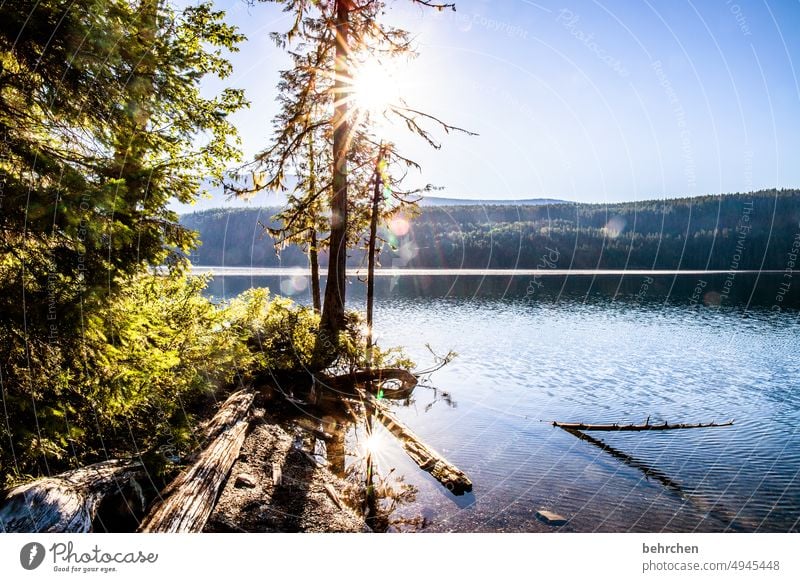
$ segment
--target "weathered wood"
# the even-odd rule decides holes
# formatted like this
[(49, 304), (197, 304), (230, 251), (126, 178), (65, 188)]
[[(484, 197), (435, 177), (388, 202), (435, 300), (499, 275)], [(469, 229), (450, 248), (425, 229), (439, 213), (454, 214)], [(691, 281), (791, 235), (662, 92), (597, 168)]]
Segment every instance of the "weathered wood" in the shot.
[(196, 462), (167, 487), (162, 495), (163, 499), (148, 515), (139, 528), (140, 532), (177, 533), (190, 533), (201, 532), (213, 509), (220, 491), (226, 480), (244, 442), (249, 422), (245, 420), (241, 420), (218, 436), (199, 456)]
[(727, 511), (717, 502), (710, 505), (699, 495), (693, 495), (686, 491), (681, 484), (671, 478), (663, 472), (626, 453), (615, 448), (589, 435), (577, 430), (561, 427), (568, 433), (599, 448), (625, 464), (639, 470), (648, 478), (652, 478), (659, 482), (666, 488), (694, 506), (703, 514), (711, 516), (726, 524), (726, 528), (732, 531), (752, 531), (752, 527), (748, 528), (741, 524), (734, 513)]
[(91, 531), (94, 518), (101, 500), (107, 495), (124, 489), (146, 474), (143, 465), (137, 462), (117, 460), (110, 460), (48, 477), (38, 479), (10, 490), (0, 502), (0, 531), (10, 533), (14, 532), (81, 533)]
[(249, 411), (254, 399), (254, 393), (244, 390), (240, 390), (230, 395), (223, 403), (217, 412), (211, 419), (200, 425), (199, 440), (202, 446), (212, 441), (229, 428), (244, 418)]
[(732, 426), (734, 422), (733, 420), (723, 423), (717, 423), (713, 422), (707, 423), (685, 424), (669, 424), (666, 422), (662, 424), (650, 424), (649, 421), (644, 424), (637, 425), (631, 424), (626, 425), (612, 424), (593, 424), (552, 422), (553, 426), (567, 430), (588, 431), (649, 431), (672, 430), (717, 427)]
[(193, 465), (185, 470), (159, 494), (160, 501), (153, 507), (141, 525), (138, 531), (157, 532), (200, 532), (212, 511), (220, 490), (224, 484), (239, 453), (249, 425), (248, 419), (254, 398), (253, 392), (241, 390), (230, 395), (217, 412), (201, 429), (202, 438), (211, 444), (197, 456)]
[[(417, 377), (409, 371), (401, 368), (381, 368), (383, 369), (358, 370), (351, 373), (333, 377), (325, 376), (318, 377), (318, 386), (326, 390), (335, 392), (339, 395), (350, 396), (358, 396), (359, 386), (365, 386), (371, 392), (375, 394), (382, 391), (382, 397), (388, 399), (404, 399), (409, 397), (418, 383)], [(399, 382), (399, 386), (385, 385), (389, 381)]]
[(472, 490), (472, 483), (465, 473), (459, 469), (430, 447), (408, 427), (402, 423), (384, 406), (373, 399), (367, 404), (373, 411), (376, 417), (401, 443), (404, 449), (411, 459), (422, 469), (428, 472), (455, 495), (461, 495)]
[[(90, 532), (100, 503), (107, 495), (132, 489), (141, 491), (136, 480), (146, 476), (145, 467), (139, 462), (119, 460), (109, 460), (49, 477), (38, 479), (10, 490), (0, 502), (0, 531), (11, 532)], [(199, 440), (204, 443), (216, 439), (237, 422), (248, 412), (254, 397), (252, 393), (240, 391), (231, 395), (213, 418), (201, 427)]]

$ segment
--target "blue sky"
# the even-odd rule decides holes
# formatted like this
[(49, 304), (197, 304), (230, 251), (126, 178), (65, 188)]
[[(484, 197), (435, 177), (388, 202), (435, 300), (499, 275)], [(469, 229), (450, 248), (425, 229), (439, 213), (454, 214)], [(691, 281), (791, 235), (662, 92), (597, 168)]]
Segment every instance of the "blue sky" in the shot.
[[(387, 21), (412, 31), (419, 56), (409, 67), (409, 103), (480, 134), (476, 137), (442, 135), (443, 148), (437, 152), (416, 138), (399, 133), (390, 137), (423, 166), (423, 175), (409, 177), (413, 184), (432, 183), (442, 187), (441, 196), (494, 199), (545, 197), (598, 203), (800, 186), (800, 72), (800, 1), (736, 2), (731, 0), (601, 1), (457, 0), (457, 12), (438, 12), (413, 6), (409, 0), (388, 1)], [(268, 32), (283, 30), (291, 23), (279, 6), (271, 3), (249, 6), (242, 0), (216, 1), (249, 39), (233, 58), (235, 73), (226, 83), (245, 89), (253, 105), (235, 117), (248, 155), (264, 147), (270, 139), (278, 71), (289, 63), (268, 38)]]

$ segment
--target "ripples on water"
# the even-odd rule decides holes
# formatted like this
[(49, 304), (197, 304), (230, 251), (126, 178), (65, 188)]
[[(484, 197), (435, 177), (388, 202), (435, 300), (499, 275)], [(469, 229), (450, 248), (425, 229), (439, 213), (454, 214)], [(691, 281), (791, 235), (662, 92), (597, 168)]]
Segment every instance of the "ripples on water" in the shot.
[[(460, 356), (432, 378), (435, 385), (451, 393), (458, 406), (452, 408), (439, 401), (426, 412), (434, 393), (418, 387), (415, 404), (396, 413), (421, 436), (472, 477), (475, 493), (456, 499), (413, 465), (390, 438), (378, 458), (383, 472), (393, 467), (418, 489), (417, 501), (398, 510), (402, 516), (424, 515), (430, 531), (543, 531), (551, 529), (534, 519), (537, 508), (559, 512), (571, 521), (558, 531), (797, 531), (800, 517), (800, 362), (800, 338), (797, 311), (774, 312), (766, 308), (716, 308), (657, 300), (647, 303), (578, 294), (555, 294), (529, 302), (519, 292), (486, 298), (442, 293), (438, 298), (402, 297), (386, 288), (376, 307), (376, 332), (381, 345), (405, 345), (420, 367), (430, 364), (427, 342), (440, 354), (452, 349)], [(704, 422), (737, 419), (733, 427), (645, 433), (590, 433), (623, 455), (616, 456), (550, 425), (549, 421), (641, 423), (649, 416), (651, 422)]]
[[(796, 531), (800, 514), (800, 444), (798, 437), (800, 406), (797, 321), (787, 316), (778, 320), (768, 314), (700, 311), (683, 307), (642, 308), (616, 303), (533, 305), (512, 301), (478, 301), (457, 305), (450, 301), (403, 301), (379, 306), (377, 327), (382, 338), (404, 346), (425, 365), (425, 343), (459, 352), (459, 359), (436, 375), (435, 384), (451, 392), (459, 404), (455, 410), (440, 405), (423, 414), (426, 392), (417, 395), (417, 406), (398, 413), (424, 437), (446, 448), (450, 459), (475, 478), (475, 504), (466, 510), (447, 503), (443, 494), (426, 483), (421, 498), (436, 509), (430, 515), (435, 530), (545, 530), (532, 516), (536, 509), (545, 507), (570, 517), (569, 531)], [(545, 422), (642, 423), (649, 415), (651, 422), (703, 422), (736, 419), (734, 427), (646, 433), (591, 433), (594, 437), (632, 458), (628, 463)], [(425, 321), (422, 330), (407, 330), (406, 321)]]

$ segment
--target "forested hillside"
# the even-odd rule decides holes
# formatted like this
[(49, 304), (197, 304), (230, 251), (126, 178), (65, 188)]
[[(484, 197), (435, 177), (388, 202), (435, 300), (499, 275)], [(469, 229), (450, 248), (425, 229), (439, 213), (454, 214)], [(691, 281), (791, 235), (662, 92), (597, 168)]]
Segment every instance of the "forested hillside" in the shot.
[[(797, 238), (800, 234), (800, 190), (769, 190), (750, 193), (613, 204), (506, 205), (422, 207), (419, 217), (395, 220), (381, 229), (385, 244), (380, 256), (383, 267), (450, 268), (473, 268), (730, 269), (785, 269), (793, 259), (790, 255), (798, 250)], [(193, 264), (266, 267), (307, 265), (307, 260), (301, 248), (287, 246), (278, 257), (269, 237), (263, 237), (261, 223), (267, 222), (277, 209), (218, 209), (182, 216), (182, 224), (199, 232), (202, 245), (192, 257)], [(354, 266), (363, 263), (363, 252), (353, 250), (349, 262)]]

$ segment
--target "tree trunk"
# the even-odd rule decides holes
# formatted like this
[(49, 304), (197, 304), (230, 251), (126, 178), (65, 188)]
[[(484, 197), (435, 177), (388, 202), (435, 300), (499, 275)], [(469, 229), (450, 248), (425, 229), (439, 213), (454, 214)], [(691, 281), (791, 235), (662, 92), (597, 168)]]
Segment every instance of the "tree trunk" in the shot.
[(374, 293), (374, 274), (376, 258), (375, 256), (378, 216), (380, 197), (382, 193), (382, 183), (381, 168), (383, 153), (383, 146), (381, 145), (378, 155), (375, 171), (375, 179), (371, 213), (370, 222), (370, 229), (368, 245), (367, 302), (367, 315), (366, 361), (369, 368), (372, 364), (372, 336)]
[(310, 238), (310, 244), (309, 255), (311, 274), (311, 284), (313, 307), (316, 313), (321, 313), (320, 277), (319, 271), (318, 252), (317, 247), (318, 243), (316, 229), (312, 227)]
[(164, 492), (168, 497), (149, 514), (140, 526), (139, 531), (153, 533), (194, 533), (201, 532), (213, 510), (215, 503), (232, 467), (238, 457), (250, 422), (242, 420), (221, 434), (199, 457), (195, 464), (176, 479)]
[(182, 473), (160, 493), (161, 500), (148, 514), (138, 530), (144, 532), (160, 532), (183, 533), (201, 532), (211, 513), (232, 467), (239, 455), (249, 424), (248, 417), (254, 396), (251, 392), (239, 391), (230, 396), (212, 419), (204, 428), (204, 434), (213, 441), (197, 458), (194, 464)]
[[(318, 245), (316, 225), (317, 217), (316, 205), (313, 201), (309, 209), (311, 216), (311, 220), (309, 250), (309, 257), (311, 273), (311, 286), (313, 307), (316, 313), (321, 313), (320, 279), (319, 276)], [(308, 157), (309, 163), (309, 195), (316, 198), (316, 179), (315, 156), (313, 132), (309, 132), (309, 139)]]
[(243, 419), (248, 414), (254, 399), (254, 393), (244, 390), (239, 390), (228, 397), (219, 408), (216, 414), (209, 420), (203, 423), (200, 427), (201, 438), (199, 446), (205, 446), (239, 421)]
[(55, 476), (42, 478), (12, 489), (0, 503), (0, 532), (31, 533), (35, 532), (56, 533), (84, 533), (92, 530), (92, 523), (100, 503), (105, 496), (132, 486), (137, 488), (133, 481), (146, 475), (142, 463), (117, 460), (110, 460), (63, 473)]
[(328, 271), (317, 353), (321, 355), (333, 352), (338, 344), (338, 333), (344, 329), (346, 277), (348, 206), (348, 177), (347, 158), (350, 133), (350, 123), (348, 111), (347, 94), (350, 85), (348, 60), (349, 44), (350, 15), (352, 0), (336, 0), (336, 28), (334, 101), (335, 105), (333, 119), (333, 196), (331, 206), (331, 222)]

